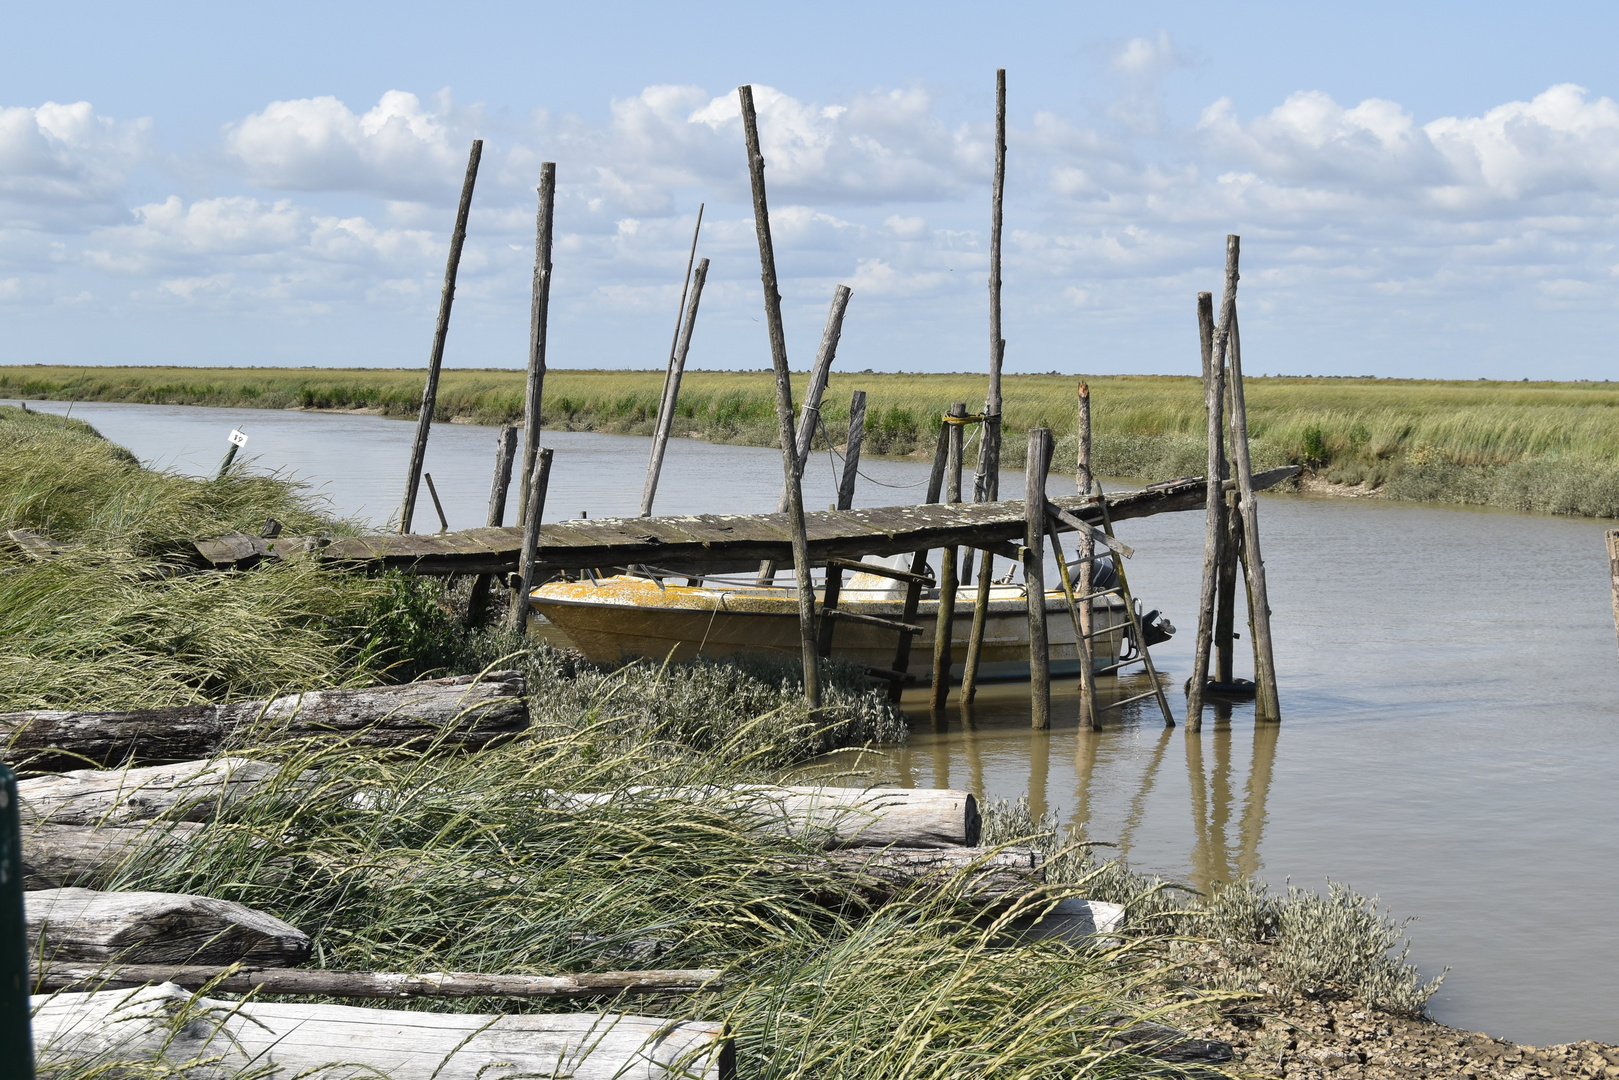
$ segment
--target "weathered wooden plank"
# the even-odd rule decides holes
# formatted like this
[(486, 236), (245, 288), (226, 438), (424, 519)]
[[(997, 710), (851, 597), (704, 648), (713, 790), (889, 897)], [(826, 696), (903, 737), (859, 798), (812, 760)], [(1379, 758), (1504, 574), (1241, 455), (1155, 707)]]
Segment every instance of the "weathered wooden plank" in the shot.
[(1044, 883), (1044, 856), (1039, 850), (1024, 848), (993, 849), (972, 847), (914, 849), (890, 848), (851, 848), (828, 851), (821, 858), (825, 862), (796, 864), (800, 869), (829, 870), (864, 891), (878, 895), (918, 888), (937, 890), (956, 888), (964, 899), (978, 903), (994, 903), (1021, 896)]
[(33, 1033), (40, 1063), (46, 1067), (65, 1058), (118, 1054), (175, 1064), (210, 1061), (209, 1075), (231, 1076), (251, 1068), (278, 1076), (318, 1075), (324, 1080), (354, 1080), (381, 1075), (396, 1080), (487, 1080), (506, 1075), (570, 1077), (574, 1080), (660, 1080), (693, 1077), (727, 1080), (735, 1075), (734, 1052), (722, 1024), (603, 1013), (545, 1013), (520, 1015), (444, 1014), (335, 1005), (228, 1001), (197, 997), (178, 986), (165, 984), (136, 991), (115, 990), (34, 997)]
[(127, 760), (182, 761), (214, 755), (240, 732), (256, 731), (294, 737), (336, 734), (365, 746), (388, 747), (422, 746), (437, 740), (461, 748), (478, 748), (528, 726), (524, 679), (520, 672), (510, 671), (363, 689), (313, 691), (266, 701), (116, 712), (48, 710), (0, 714), (0, 737), (5, 740), (8, 756), (39, 772)]
[(288, 923), (241, 904), (197, 895), (154, 892), (105, 892), (71, 887), (29, 891), (24, 898), (30, 953), (45, 960), (166, 964), (222, 965), (242, 961), (262, 966), (291, 966), (305, 962), (313, 951), (310, 938)]
[(96, 828), (77, 826), (37, 825), (24, 829), (22, 848), (22, 868), (25, 888), (35, 890), (77, 886), (99, 886), (113, 880), (124, 867), (147, 864), (159, 860), (192, 838), (204, 825), (187, 821), (155, 824)]
[[(542, 526), (538, 573), (632, 564), (685, 565), (778, 558), (792, 542), (787, 515), (700, 515), (669, 518), (565, 519)], [(806, 534), (811, 561), (886, 555), (947, 546), (983, 548), (1022, 539), (1025, 524), (1022, 500), (969, 504), (929, 504), (805, 513)], [(276, 541), (269, 552), (317, 549), (323, 559), (337, 566), (374, 567), (430, 574), (506, 573), (515, 570), (523, 539), (520, 527), (484, 528), (446, 534), (336, 538), (319, 546), (307, 537)], [(1202, 510), (1207, 490), (1202, 478), (1194, 477), (1106, 496), (1114, 522), (1161, 513)], [(1054, 497), (1052, 504), (1093, 526), (1103, 519), (1093, 496)], [(1253, 476), (1253, 490), (1264, 490), (1297, 474), (1297, 467), (1287, 466)], [(234, 565), (222, 557), (210, 563), (220, 569)]]
[(115, 826), (155, 820), (211, 821), (221, 810), (262, 790), (267, 782), (279, 774), (284, 766), (234, 756), (144, 767), (113, 770), (77, 770), (19, 781), (18, 791), (24, 828), (38, 824), (73, 826)]
[(106, 990), (169, 983), (192, 990), (208, 987), (215, 992), (356, 998), (403, 999), (471, 997), (536, 998), (570, 998), (658, 993), (688, 993), (723, 989), (722, 972), (716, 969), (664, 969), (599, 972), (542, 976), (451, 972), (403, 973), (237, 966), (228, 973), (225, 967), (201, 964), (137, 963), (94, 964), (67, 962), (47, 958), (36, 977), (35, 986), (43, 991), (88, 988)]

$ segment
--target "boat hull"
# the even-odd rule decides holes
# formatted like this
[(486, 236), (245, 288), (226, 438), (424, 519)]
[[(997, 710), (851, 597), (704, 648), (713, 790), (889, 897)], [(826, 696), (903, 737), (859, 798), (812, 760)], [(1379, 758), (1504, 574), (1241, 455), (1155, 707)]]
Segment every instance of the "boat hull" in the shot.
[[(566, 637), (567, 643), (595, 662), (613, 662), (636, 656), (683, 661), (699, 656), (719, 657), (748, 652), (772, 652), (798, 656), (801, 649), (796, 595), (789, 589), (726, 589), (664, 585), (643, 578), (613, 577), (594, 581), (549, 583), (531, 593), (531, 607)], [(998, 586), (992, 594), (980, 662), (980, 679), (1029, 677), (1028, 609), (1020, 589)], [(831, 655), (876, 670), (892, 669), (898, 633), (868, 624), (846, 621), (835, 623)], [(1100, 668), (1115, 663), (1123, 647), (1127, 617), (1122, 602), (1109, 596), (1093, 601), (1093, 663)], [(1080, 661), (1068, 607), (1061, 593), (1047, 593), (1046, 602), (1052, 673), (1077, 675)], [(938, 600), (923, 600), (915, 620), (925, 629), (913, 644), (908, 675), (930, 679)], [(952, 678), (959, 678), (973, 618), (973, 595), (969, 593), (955, 605), (952, 635)], [(845, 600), (839, 605), (846, 610), (898, 621), (904, 614), (902, 600)]]

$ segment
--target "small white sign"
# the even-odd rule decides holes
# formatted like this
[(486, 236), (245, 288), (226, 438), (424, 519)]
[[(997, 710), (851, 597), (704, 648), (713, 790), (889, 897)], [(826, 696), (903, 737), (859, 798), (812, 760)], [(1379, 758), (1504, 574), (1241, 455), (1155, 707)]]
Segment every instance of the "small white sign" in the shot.
[(249, 437), (238, 429), (233, 429), (230, 434), (229, 441), (234, 445), (238, 447), (244, 447)]

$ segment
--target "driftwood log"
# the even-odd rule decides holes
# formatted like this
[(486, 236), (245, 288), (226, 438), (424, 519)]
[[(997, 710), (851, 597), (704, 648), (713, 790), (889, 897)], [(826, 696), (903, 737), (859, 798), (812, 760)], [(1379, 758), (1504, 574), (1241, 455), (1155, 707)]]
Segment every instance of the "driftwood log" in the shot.
[(37, 711), (0, 714), (0, 739), (6, 740), (6, 757), (29, 770), (54, 771), (88, 763), (105, 764), (131, 759), (175, 762), (207, 757), (234, 743), (255, 738), (331, 735), (345, 738), (360, 746), (411, 748), (438, 742), (459, 748), (479, 748), (528, 726), (524, 676), (508, 671), (365, 689), (313, 691), (265, 701), (118, 712)]
[(690, 803), (704, 803), (748, 816), (761, 831), (794, 836), (828, 848), (869, 847), (934, 848), (969, 847), (978, 844), (981, 820), (975, 797), (966, 790), (744, 785), (739, 787), (659, 790), (638, 788), (602, 793), (548, 793), (546, 799), (565, 807), (603, 806), (619, 800), (669, 800)]
[(1034, 849), (1010, 847), (996, 849), (965, 847), (938, 849), (854, 848), (827, 852), (816, 861), (792, 862), (795, 869), (829, 872), (869, 895), (882, 896), (913, 889), (954, 890), (964, 899), (981, 904), (997, 903), (1021, 896), (1044, 883), (1044, 854)]
[(683, 993), (722, 989), (721, 972), (714, 969), (676, 969), (604, 972), (545, 976), (462, 973), (397, 973), (239, 966), (232, 970), (217, 966), (152, 963), (103, 965), (47, 961), (34, 982), (39, 990), (62, 990), (80, 988), (114, 989), (169, 983), (189, 989), (207, 988), (223, 993), (401, 999), (466, 997), (535, 998), (570, 998), (626, 994)]
[(23, 825), (106, 826), (158, 820), (199, 822), (213, 820), (222, 810), (263, 790), (283, 770), (281, 765), (230, 756), (153, 766), (108, 770), (77, 770), (19, 781), (18, 790)]
[(38, 890), (72, 886), (96, 886), (114, 880), (123, 869), (163, 859), (192, 838), (204, 826), (190, 821), (95, 828), (76, 826), (38, 825), (24, 828), (22, 850), (24, 888)]
[(1009, 934), (1028, 940), (1058, 939), (1075, 942), (1112, 934), (1123, 928), (1127, 909), (1118, 904), (1079, 898), (1065, 898), (1052, 906), (1050, 911), (1011, 919), (1006, 929)]
[(337, 1005), (223, 1001), (197, 997), (176, 985), (166, 984), (141, 990), (70, 993), (34, 997), (33, 1036), (41, 1065), (100, 1054), (181, 1064), (211, 1059), (210, 1073), (228, 1076), (251, 1065), (279, 1076), (318, 1075), (324, 1080), (348, 1080), (383, 1075), (395, 1080), (486, 1080), (505, 1075), (569, 1076), (574, 1080), (663, 1080), (675, 1077), (731, 1078), (735, 1075), (734, 1052), (721, 1024), (610, 1014), (563, 1014), (495, 1015), (410, 1012)]
[(118, 961), (139, 964), (177, 964), (220, 965), (240, 961), (263, 966), (289, 966), (306, 962), (312, 950), (311, 938), (282, 920), (237, 903), (195, 895), (152, 892), (100, 892), (82, 888), (58, 888), (25, 893), (25, 916), (31, 954), (49, 961)]

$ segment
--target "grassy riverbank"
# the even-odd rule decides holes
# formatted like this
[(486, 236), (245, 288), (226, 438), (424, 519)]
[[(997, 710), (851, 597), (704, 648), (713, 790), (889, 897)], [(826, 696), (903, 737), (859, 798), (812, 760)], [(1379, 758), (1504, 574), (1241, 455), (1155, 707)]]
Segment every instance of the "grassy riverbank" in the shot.
[[(1500, 506), (1518, 510), (1611, 517), (1619, 514), (1619, 383), (1461, 382), (1373, 379), (1249, 378), (1247, 396), (1256, 468), (1295, 462), (1333, 484), (1356, 486), (1393, 498)], [(0, 367), (0, 396), (275, 408), (362, 409), (395, 416), (413, 416), (418, 408), (423, 374), (414, 370), (346, 369)], [(1157, 480), (1202, 473), (1205, 454), (1200, 382), (1192, 378), (1092, 376), (1096, 460), (1100, 473)], [(849, 392), (868, 392), (867, 452), (900, 455), (929, 451), (938, 418), (952, 400), (981, 403), (985, 385), (980, 375), (867, 374), (834, 372), (823, 417), (835, 441), (846, 427)], [(650, 433), (661, 387), (662, 372), (554, 369), (547, 375), (545, 419), (550, 428)], [(692, 372), (685, 377), (675, 433), (722, 443), (770, 445), (775, 435), (773, 384), (768, 372)], [(1066, 438), (1057, 461), (1072, 458), (1075, 376), (1031, 375), (1005, 379), (1006, 462), (1018, 465), (1027, 428), (1047, 425)], [(488, 423), (510, 422), (520, 417), (523, 375), (519, 370), (446, 370), (438, 397), (438, 419)]]
[[(1274, 893), (1246, 882), (1201, 897), (1090, 857), (1085, 842), (1011, 804), (986, 807), (985, 843), (1026, 843), (1046, 850), (1049, 885), (1023, 902), (1030, 911), (1066, 895), (1124, 903), (1130, 923), (1115, 941), (1022, 940), (951, 887), (875, 898), (816, 865), (805, 841), (759, 835), (730, 803), (667, 799), (657, 793), (775, 780), (830, 748), (902, 741), (902, 719), (844, 668), (827, 672), (829, 711), (811, 719), (790, 662), (597, 665), (458, 621), (458, 596), (430, 582), (343, 574), (288, 563), (228, 574), (179, 573), (173, 542), (230, 528), (253, 529), (268, 515), (307, 528), (323, 525), (295, 487), (239, 474), (208, 482), (150, 472), (80, 422), (0, 407), (0, 527), (42, 532), (60, 546), (46, 556), (0, 541), (0, 710), (36, 707), (112, 708), (233, 699), (287, 690), (516, 666), (527, 672), (533, 728), (513, 741), (477, 756), (423, 756), (271, 738), (235, 752), (285, 763), (277, 784), (231, 807), (176, 855), (128, 868), (116, 886), (202, 893), (246, 903), (288, 920), (314, 936), (316, 965), (336, 968), (544, 973), (659, 965), (723, 968), (726, 988), (715, 995), (635, 999), (634, 1010), (727, 1022), (747, 1078), (1185, 1076), (1184, 1068), (1115, 1045), (1116, 1032), (1145, 1018), (1193, 1028), (1283, 1032), (1320, 1003), (1342, 1003), (1364, 1015), (1418, 1018), (1432, 989), (1399, 953), (1400, 930), (1371, 902), (1348, 891)], [(184, 1070), (105, 1061), (60, 1063), (55, 1080), (184, 1075)], [(583, 808), (548, 798), (553, 790), (615, 791), (612, 802)], [(414, 1002), (414, 1008), (494, 1010), (510, 1001)]]

